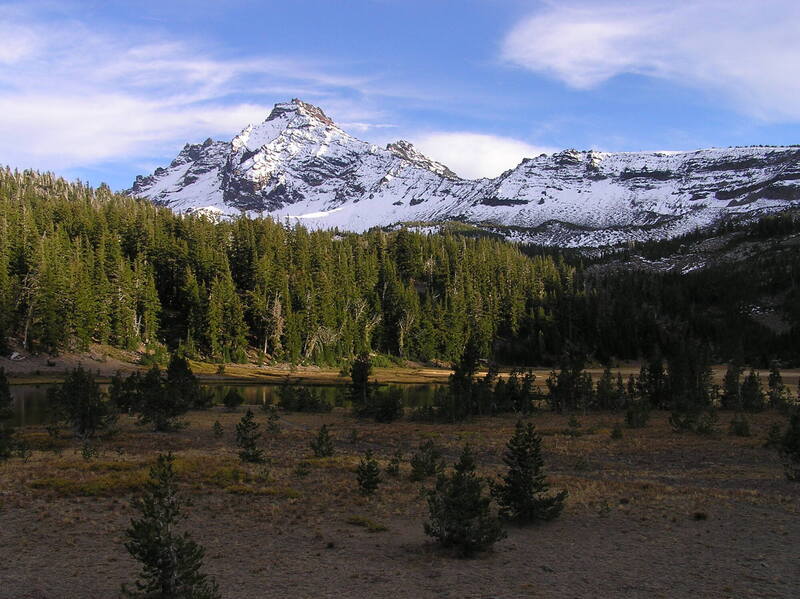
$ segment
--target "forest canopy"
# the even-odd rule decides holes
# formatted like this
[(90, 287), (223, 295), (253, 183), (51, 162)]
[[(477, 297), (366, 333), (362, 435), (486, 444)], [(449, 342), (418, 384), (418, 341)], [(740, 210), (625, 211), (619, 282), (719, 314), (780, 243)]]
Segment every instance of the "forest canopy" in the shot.
[(483, 357), (510, 364), (553, 364), (575, 350), (600, 361), (640, 358), (678, 338), (690, 337), (708, 345), (718, 358), (727, 359), (737, 352), (754, 360), (796, 360), (798, 314), (793, 314), (790, 329), (776, 332), (753, 319), (741, 306), (764, 292), (762, 279), (790, 305), (797, 296), (797, 253), (764, 261), (769, 276), (759, 277), (747, 269), (708, 269), (684, 275), (616, 269), (584, 271), (580, 261), (552, 253), (532, 255), (513, 243), (452, 233), (422, 234), (403, 228), (393, 231), (374, 229), (361, 234), (305, 228), (264, 218), (215, 219), (204, 215), (179, 215), (151, 203), (46, 174), (1, 169), (0, 174), (0, 345), (12, 340), (30, 350), (53, 353), (81, 350), (96, 342), (129, 349), (183, 346), (188, 352), (216, 361), (244, 361), (256, 351), (266, 360), (336, 364), (369, 351), (422, 361), (456, 361), (470, 337), (475, 340)]

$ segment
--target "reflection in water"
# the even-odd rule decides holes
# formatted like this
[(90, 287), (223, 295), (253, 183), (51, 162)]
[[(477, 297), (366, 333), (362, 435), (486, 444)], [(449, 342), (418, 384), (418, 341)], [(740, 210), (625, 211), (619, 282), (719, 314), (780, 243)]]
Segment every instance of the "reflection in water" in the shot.
[[(11, 392), (14, 399), (14, 415), (7, 423), (13, 426), (37, 425), (48, 423), (51, 411), (46, 397), (47, 389), (53, 386), (48, 384), (27, 385), (11, 385)], [(278, 403), (281, 385), (271, 384), (239, 385), (210, 384), (202, 386), (213, 392), (215, 404), (222, 404), (222, 399), (230, 389), (236, 389), (244, 398), (244, 403), (250, 405)], [(387, 393), (397, 390), (401, 393), (404, 407), (412, 408), (430, 404), (436, 389), (440, 385), (424, 384), (391, 384), (378, 387), (378, 393)], [(349, 406), (347, 399), (347, 386), (318, 385), (310, 386), (297, 385), (296, 387), (310, 389), (322, 399), (335, 406)], [(101, 385), (102, 391), (107, 391), (108, 385)]]

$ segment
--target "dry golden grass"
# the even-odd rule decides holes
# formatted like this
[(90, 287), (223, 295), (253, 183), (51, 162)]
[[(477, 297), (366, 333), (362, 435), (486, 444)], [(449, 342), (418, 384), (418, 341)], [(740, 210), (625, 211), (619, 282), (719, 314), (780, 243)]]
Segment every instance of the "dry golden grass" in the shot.
[[(281, 596), (320, 596), (320, 590), (336, 588), (341, 596), (403, 597), (466, 596), (477, 584), (483, 596), (494, 596), (527, 572), (531, 575), (521, 583), (541, 588), (542, 577), (557, 577), (542, 566), (558, 569), (561, 562), (577, 568), (595, 568), (594, 577), (616, 572), (606, 584), (607, 596), (641, 596), (640, 591), (657, 580), (664, 591), (647, 596), (670, 596), (674, 579), (688, 576), (680, 560), (689, 546), (700, 564), (719, 559), (727, 573), (709, 583), (706, 572), (694, 573), (686, 585), (703, 587), (702, 597), (734, 596), (721, 588), (737, 576), (736, 565), (750, 555), (757, 535), (758, 551), (779, 561), (794, 537), (799, 506), (796, 484), (785, 481), (778, 455), (762, 446), (770, 426), (785, 419), (775, 412), (750, 416), (752, 438), (728, 436), (728, 413), (720, 416), (720, 433), (707, 437), (672, 432), (665, 413), (655, 413), (646, 429), (624, 429), (621, 440), (610, 437), (622, 414), (579, 414), (578, 435), (563, 414), (541, 413), (530, 418), (542, 435), (545, 461), (552, 489), (570, 491), (563, 516), (550, 525), (511, 529), (495, 553), (465, 565), (427, 546), (421, 525), (428, 515), (424, 492), (434, 480), (411, 481), (408, 460), (421, 442), (430, 439), (441, 447), (448, 463), (453, 463), (465, 442), (475, 448), (480, 474), (491, 479), (503, 471), (502, 455), (517, 420), (513, 417), (482, 418), (454, 425), (402, 421), (386, 424), (357, 420), (340, 408), (328, 414), (281, 414), (279, 434), (264, 433), (265, 464), (241, 464), (234, 442), (234, 429), (245, 408), (234, 413), (218, 409), (186, 415), (187, 428), (168, 434), (149, 432), (125, 416), (115, 438), (96, 441), (99, 456), (83, 460), (80, 442), (62, 438), (54, 448), (43, 428), (31, 426), (22, 433), (35, 449), (27, 461), (15, 457), (0, 466), (0, 565), (0, 577), (14, 575), (12, 587), (23, 598), (44, 584), (54, 596), (94, 597), (109, 596), (136, 572), (124, 549), (124, 531), (134, 514), (128, 500), (142, 490), (157, 453), (173, 451), (181, 493), (190, 499), (188, 529), (208, 548), (207, 567), (225, 583), (226, 597)], [(359, 494), (355, 468), (368, 448), (384, 469), (398, 448), (404, 454), (398, 477), (386, 475), (373, 497)], [(335, 446), (334, 456), (315, 459), (308, 444), (322, 424), (328, 424)], [(558, 596), (567, 587), (571, 596), (591, 596), (594, 592), (566, 573), (540, 596)], [(84, 592), (83, 581), (97, 579), (97, 567), (107, 567), (112, 574), (108, 584), (93, 595)], [(104, 566), (84, 562), (88, 544), (108, 559)], [(677, 569), (668, 573), (660, 559), (670, 551)], [(738, 546), (728, 540), (743, 526), (749, 526)], [(342, 572), (363, 573), (363, 585), (341, 576)], [(646, 574), (619, 582), (619, 572), (636, 573), (638, 567)], [(225, 433), (216, 439), (211, 427), (218, 419)], [(747, 596), (749, 587), (731, 583), (740, 596)], [(256, 409), (256, 420), (266, 426), (267, 415)], [(718, 552), (736, 549), (736, 555), (720, 558)], [(604, 554), (591, 552), (608, 542)], [(26, 572), (41, 572), (33, 582)]]

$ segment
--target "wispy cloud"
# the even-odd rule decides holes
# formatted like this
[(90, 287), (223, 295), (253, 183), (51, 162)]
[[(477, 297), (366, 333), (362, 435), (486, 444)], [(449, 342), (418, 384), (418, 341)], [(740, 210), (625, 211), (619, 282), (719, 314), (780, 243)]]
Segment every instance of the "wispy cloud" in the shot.
[(622, 73), (662, 78), (709, 92), (744, 113), (769, 121), (800, 121), (800, 79), (795, 75), (800, 69), (800, 4), (794, 0), (700, 0), (689, 2), (646, 0), (641, 2), (564, 0), (549, 3), (541, 10), (522, 21), (508, 33), (503, 43), (503, 55), (506, 60), (531, 70), (557, 77), (570, 86), (581, 89), (592, 88)]
[(176, 147), (204, 135), (229, 137), (248, 123), (263, 120), (276, 99), (289, 99), (288, 90), (303, 90), (307, 99), (327, 98), (326, 107), (336, 117), (367, 124), (374, 119), (386, 119), (384, 114), (341, 96), (341, 89), (357, 97), (359, 86), (367, 84), (369, 78), (339, 74), (327, 65), (278, 56), (252, 58), (222, 57), (186, 42), (122, 32), (101, 33), (76, 20), (45, 23), (18, 7), (0, 7), (0, 133), (0, 162), (57, 170), (118, 160), (145, 159), (170, 152)]
[(507, 137), (468, 132), (434, 132), (409, 136), (415, 146), (426, 155), (446, 165), (459, 175), (468, 178), (494, 177), (516, 166), (524, 158), (555, 151), (553, 148), (535, 146), (519, 140)]

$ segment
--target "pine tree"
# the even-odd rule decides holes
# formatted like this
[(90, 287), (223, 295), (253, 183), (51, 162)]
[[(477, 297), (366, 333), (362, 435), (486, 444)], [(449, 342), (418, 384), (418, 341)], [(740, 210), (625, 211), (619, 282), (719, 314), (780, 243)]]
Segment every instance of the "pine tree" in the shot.
[(430, 519), (424, 525), (425, 534), (435, 538), (443, 547), (455, 547), (461, 556), (468, 557), (476, 552), (490, 548), (493, 544), (506, 536), (498, 519), (490, 512), (491, 497), (484, 493), (484, 485), (480, 477), (476, 474), (474, 457), (469, 446), (465, 446), (458, 461), (450, 475), (442, 474), (438, 476), (435, 488), (428, 492), (427, 497)]
[(372, 365), (368, 354), (360, 354), (352, 363), (350, 367), (350, 373), (351, 381), (348, 392), (350, 400), (353, 406), (353, 410), (356, 415), (362, 417), (370, 417), (374, 415), (374, 408), (373, 401), (376, 390), (374, 385), (370, 385), (369, 378), (372, 371)]
[(65, 421), (71, 425), (76, 435), (83, 439), (92, 438), (99, 432), (106, 431), (116, 422), (117, 414), (112, 403), (107, 401), (92, 373), (84, 368), (79, 364), (77, 368), (68, 373), (63, 383), (48, 390), (48, 397), (54, 409)]
[(533, 424), (524, 425), (518, 420), (514, 434), (508, 442), (504, 460), (508, 469), (501, 482), (492, 485), (492, 494), (500, 507), (499, 513), (502, 518), (526, 523), (555, 519), (563, 509), (563, 503), (567, 496), (567, 491), (563, 491), (554, 496), (547, 496), (549, 488), (543, 469), (543, 460), (541, 454), (541, 438), (535, 431)]
[(171, 393), (164, 383), (160, 369), (154, 365), (146, 374), (138, 379), (138, 396), (135, 402), (136, 408), (139, 415), (138, 421), (140, 425), (152, 424), (155, 431), (160, 432), (168, 432), (180, 429), (184, 424), (176, 419), (187, 412), (191, 406), (183, 401), (182, 397)]
[(749, 437), (751, 434), (749, 422), (743, 413), (737, 412), (734, 416), (729, 426), (729, 434), (742, 437)]
[(788, 396), (788, 391), (783, 381), (778, 362), (774, 360), (770, 363), (770, 372), (768, 382), (768, 394), (770, 407), (775, 408), (782, 408), (786, 407)]
[(175, 352), (171, 357), (166, 372), (166, 377), (165, 384), (169, 392), (176, 395), (180, 403), (197, 408), (206, 407), (206, 397), (201, 391), (198, 380), (193, 373), (185, 356)]
[(334, 453), (334, 446), (328, 430), (327, 425), (323, 424), (319, 430), (316, 438), (311, 440), (310, 446), (316, 457), (331, 457)]
[(400, 472), (400, 467), (403, 456), (403, 453), (401, 449), (397, 449), (390, 459), (390, 460), (385, 469), (386, 474), (390, 476), (395, 477), (399, 476)]
[(779, 449), (779, 451), (784, 461), (785, 472), (788, 479), (794, 481), (800, 481), (800, 411), (791, 415), (788, 428), (784, 434)]
[(357, 469), (357, 480), (361, 494), (366, 495), (373, 495), (381, 482), (380, 469), (377, 461), (374, 457), (371, 450), (367, 450), (365, 454), (361, 459)]
[(432, 440), (428, 439), (420, 444), (417, 453), (413, 454), (410, 459), (411, 473), (411, 480), (420, 481), (443, 472), (444, 467), (444, 463), (442, 459), (442, 453)]
[(235, 411), (244, 401), (244, 399), (240, 393), (234, 388), (230, 388), (227, 392), (223, 399), (223, 402), (226, 408), (230, 411)]
[(743, 370), (741, 366), (736, 362), (732, 362), (728, 364), (723, 383), (723, 391), (721, 399), (722, 407), (726, 409), (742, 409), (741, 377)]
[(11, 417), (13, 413), (13, 397), (10, 391), (9, 383), (4, 368), (0, 368), (0, 420)]
[(617, 408), (617, 394), (615, 389), (613, 376), (610, 368), (606, 366), (601, 377), (597, 382), (595, 396), (597, 408), (603, 410), (612, 410)]
[(126, 530), (127, 541), (124, 546), (134, 558), (142, 564), (142, 571), (133, 591), (123, 584), (122, 593), (128, 597), (142, 599), (220, 599), (217, 583), (201, 572), (205, 549), (192, 540), (188, 532), (178, 533), (177, 525), (182, 518), (182, 501), (177, 491), (172, 455), (160, 454), (151, 470), (145, 494), (132, 502), (133, 508), (140, 512), (140, 519), (131, 519), (131, 526)]
[(14, 438), (15, 431), (14, 427), (6, 426), (4, 423), (0, 422), (0, 461), (4, 461), (10, 458), (12, 455), (16, 445)]
[(745, 411), (754, 412), (763, 410), (764, 406), (764, 395), (763, 390), (759, 376), (755, 370), (751, 369), (749, 374), (745, 378), (741, 387), (742, 407)]
[(256, 463), (264, 463), (264, 451), (258, 447), (258, 443), (262, 435), (259, 430), (260, 426), (255, 420), (252, 410), (248, 409), (240, 421), (236, 426), (236, 443), (239, 450), (239, 457), (243, 462)]

